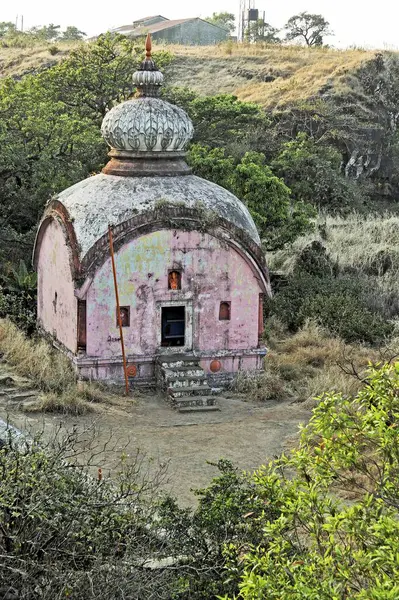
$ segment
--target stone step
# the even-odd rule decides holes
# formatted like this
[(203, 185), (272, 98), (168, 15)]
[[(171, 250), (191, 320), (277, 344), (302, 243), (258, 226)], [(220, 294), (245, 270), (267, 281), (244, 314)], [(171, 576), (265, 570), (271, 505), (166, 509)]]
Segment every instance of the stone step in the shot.
[(194, 396), (199, 396), (209, 394), (211, 390), (208, 385), (202, 385), (198, 386), (194, 386), (181, 388), (168, 387), (167, 393), (174, 398), (179, 398), (185, 395)]
[(178, 370), (184, 367), (185, 366), (190, 368), (191, 369), (196, 369), (200, 368), (199, 365), (198, 361), (183, 362), (181, 361), (173, 361), (175, 362), (161, 363), (161, 368), (164, 370), (172, 369), (173, 370)]
[(220, 407), (213, 405), (207, 405), (203, 406), (197, 405), (199, 406), (188, 406), (178, 407), (177, 410), (180, 413), (195, 413), (216, 411), (220, 411)]
[(180, 379), (173, 382), (167, 381), (167, 385), (168, 389), (177, 390), (175, 391), (185, 390), (189, 390), (200, 387), (205, 387), (210, 394), (210, 389), (206, 381), (196, 379), (191, 381), (184, 381)]
[(190, 407), (197, 406), (216, 406), (216, 398), (208, 396), (183, 396), (183, 397), (172, 399), (173, 405), (177, 409)]
[(170, 370), (174, 372), (191, 373), (189, 372), (193, 370), (197, 371), (204, 372), (202, 368), (203, 367), (198, 366), (198, 365), (194, 367), (185, 365), (177, 367), (172, 367), (169, 362), (165, 368), (166, 370)]
[(193, 377), (188, 378), (175, 377), (177, 378), (167, 378), (168, 387), (189, 387), (193, 385), (207, 385), (206, 377)]
[(207, 377), (202, 368), (188, 368), (184, 371), (182, 367), (174, 369), (164, 369), (163, 372), (164, 377), (168, 378), (168, 379), (172, 377), (177, 378), (196, 377)]

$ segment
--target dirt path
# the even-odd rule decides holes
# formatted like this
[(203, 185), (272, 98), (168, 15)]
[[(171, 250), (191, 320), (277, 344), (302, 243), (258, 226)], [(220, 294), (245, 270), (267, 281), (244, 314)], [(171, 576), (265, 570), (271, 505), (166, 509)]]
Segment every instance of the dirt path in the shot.
[(182, 504), (189, 505), (196, 501), (190, 489), (206, 486), (217, 470), (206, 461), (216, 462), (221, 458), (229, 459), (240, 468), (247, 470), (255, 469), (283, 451), (298, 431), (298, 423), (308, 421), (310, 413), (300, 405), (287, 402), (255, 404), (236, 397), (219, 399), (220, 412), (193, 414), (180, 414), (171, 409), (160, 396), (142, 396), (132, 401), (117, 397), (113, 403), (106, 407), (99, 407), (98, 413), (77, 417), (55, 415), (27, 414), (22, 412), (17, 398), (10, 402), (0, 377), (0, 417), (7, 420), (13, 425), (24, 431), (36, 431), (44, 428), (47, 432), (61, 424), (63, 428), (69, 429), (76, 426), (80, 429), (95, 427), (96, 444), (100, 447), (111, 438), (106, 451), (101, 453), (96, 460), (96, 466), (102, 467), (104, 475), (111, 475), (123, 450), (134, 455), (138, 448), (149, 457), (154, 459), (151, 468), (156, 469), (157, 463), (168, 463), (168, 482), (164, 487), (179, 499)]

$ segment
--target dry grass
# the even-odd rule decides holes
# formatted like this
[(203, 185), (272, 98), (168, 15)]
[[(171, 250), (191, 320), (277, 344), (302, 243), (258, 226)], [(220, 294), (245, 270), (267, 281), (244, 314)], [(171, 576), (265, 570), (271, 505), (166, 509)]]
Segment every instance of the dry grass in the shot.
[(325, 247), (331, 258), (336, 261), (341, 269), (355, 269), (359, 271), (367, 271), (381, 252), (388, 252), (392, 259), (392, 266), (390, 270), (393, 277), (398, 278), (399, 274), (399, 216), (390, 214), (364, 216), (354, 213), (344, 218), (320, 215), (316, 223), (316, 227), (314, 232), (298, 239), (285, 249), (268, 255), (268, 262), (271, 269), (290, 273), (295, 263), (295, 259), (302, 250), (314, 240), (320, 241)]
[(64, 43), (60, 44), (55, 44), (60, 51), (53, 55), (50, 52), (51, 44), (33, 44), (25, 48), (17, 47), (0, 47), (0, 70), (1, 76), (8, 76), (19, 77), (25, 74), (37, 72), (44, 68), (57, 64), (61, 60), (66, 57), (72, 48), (76, 47), (76, 43)]
[(399, 216), (390, 214), (361, 216), (357, 214), (353, 214), (345, 218), (326, 216), (320, 216), (314, 233), (298, 239), (291, 245), (283, 250), (268, 255), (268, 265), (272, 271), (279, 271), (288, 275), (292, 272), (298, 256), (302, 250), (314, 240), (320, 241), (326, 249), (328, 254), (337, 265), (340, 273), (360, 277), (369, 290), (369, 300), (372, 306), (383, 311), (387, 319), (392, 319), (399, 329), (399, 321), (396, 317), (399, 309)]
[[(309, 321), (298, 333), (282, 337), (281, 325), (274, 323), (269, 342), (270, 351), (265, 359), (265, 372), (260, 374), (241, 374), (237, 381), (236, 390), (247, 395), (252, 400), (261, 401), (286, 399), (290, 398), (294, 401), (304, 402), (308, 408), (317, 404), (315, 398), (326, 392), (341, 392), (345, 395), (354, 396), (362, 386), (361, 378), (370, 362), (379, 362), (382, 358), (381, 352), (359, 345), (348, 345), (340, 339), (330, 335), (315, 323)], [(352, 373), (352, 368), (359, 375), (360, 379)]]
[[(318, 94), (324, 86), (331, 85), (340, 92), (353, 84), (350, 75), (364, 63), (372, 58), (377, 52), (359, 49), (341, 50), (322, 48), (309, 48), (297, 45), (231, 44), (207, 47), (185, 47), (174, 45), (163, 47), (173, 53), (177, 59), (170, 66), (167, 81), (175, 85), (188, 86), (201, 93), (212, 94), (223, 92), (235, 93), (241, 100), (256, 102), (269, 109), (279, 108), (289, 103), (307, 99)], [(266, 75), (274, 76), (275, 80), (267, 83), (263, 80)]]
[[(240, 44), (228, 42), (213, 46), (158, 45), (156, 49), (166, 49), (174, 55), (175, 59), (167, 70), (167, 83), (171, 85), (187, 86), (202, 94), (209, 95), (220, 93), (234, 93), (242, 100), (256, 102), (271, 110), (317, 95), (324, 86), (332, 86), (340, 94), (349, 87), (356, 87), (356, 78), (353, 74), (359, 66), (373, 57), (377, 52), (359, 49), (339, 50), (324, 48), (309, 48), (296, 45)], [(27, 48), (16, 47), (0, 48), (0, 74), (5, 75), (20, 76), (26, 73), (35, 72), (56, 63), (67, 55), (71, 49), (77, 46), (77, 42), (68, 44), (58, 43), (59, 52), (53, 56), (49, 53), (50, 44), (33, 44)], [(266, 77), (275, 77), (274, 81), (264, 82)]]
[(8, 363), (18, 375), (28, 378), (37, 389), (43, 392), (38, 399), (27, 404), (27, 410), (31, 411), (60, 412), (64, 413), (81, 414), (94, 410), (93, 404), (103, 401), (105, 395), (99, 387), (93, 384), (77, 382), (76, 374), (68, 358), (54, 349), (43, 339), (30, 339), (7, 319), (0, 319), (0, 352)]

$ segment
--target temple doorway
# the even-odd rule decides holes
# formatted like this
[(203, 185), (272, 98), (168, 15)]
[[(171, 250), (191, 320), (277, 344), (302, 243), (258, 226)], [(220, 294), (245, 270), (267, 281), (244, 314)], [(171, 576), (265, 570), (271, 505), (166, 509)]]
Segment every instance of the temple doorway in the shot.
[(168, 306), (166, 307), (162, 307), (162, 325), (161, 347), (183, 347), (185, 344), (185, 306)]

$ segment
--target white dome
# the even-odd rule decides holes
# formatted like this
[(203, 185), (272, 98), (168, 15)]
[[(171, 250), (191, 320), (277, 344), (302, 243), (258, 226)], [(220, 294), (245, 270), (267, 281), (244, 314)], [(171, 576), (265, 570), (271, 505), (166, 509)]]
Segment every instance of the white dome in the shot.
[(102, 135), (109, 146), (116, 150), (136, 153), (145, 152), (182, 152), (192, 137), (194, 131), (192, 123), (185, 111), (180, 108), (158, 98), (144, 96), (121, 103), (110, 110), (105, 117), (102, 124)]
[(99, 174), (82, 181), (63, 191), (53, 199), (63, 205), (67, 210), (73, 225), (82, 258), (107, 230), (109, 224), (118, 225), (139, 214), (156, 209), (159, 204), (165, 204), (194, 208), (200, 205), (206, 210), (216, 214), (243, 231), (256, 245), (260, 246), (260, 239), (254, 222), (246, 206), (232, 194), (223, 188), (213, 183), (192, 175), (181, 177), (121, 177), (110, 175)]

